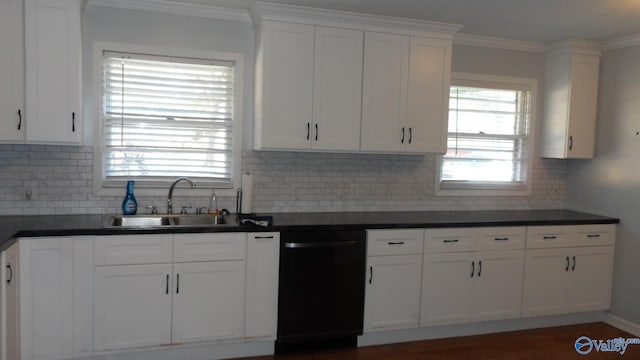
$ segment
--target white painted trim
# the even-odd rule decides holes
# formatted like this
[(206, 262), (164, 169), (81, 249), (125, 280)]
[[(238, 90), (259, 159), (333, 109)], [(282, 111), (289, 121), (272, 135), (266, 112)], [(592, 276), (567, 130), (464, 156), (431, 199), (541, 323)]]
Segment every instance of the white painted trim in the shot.
[(250, 14), (255, 24), (263, 20), (288, 22), (353, 29), (365, 31), (382, 32), (431, 37), (451, 40), (454, 33), (461, 29), (462, 25), (387, 16), (349, 12), (270, 3), (257, 2), (250, 10)]
[[(104, 186), (102, 164), (103, 158), (102, 149), (104, 143), (102, 133), (103, 126), (102, 111), (102, 67), (103, 51), (110, 51), (145, 54), (173, 57), (184, 57), (198, 59), (214, 59), (235, 62), (235, 89), (233, 135), (232, 183), (231, 188), (216, 189), (216, 195), (221, 196), (235, 196), (237, 188), (241, 187), (241, 170), (243, 135), (243, 125), (245, 121), (243, 113), (243, 86), (244, 62), (242, 53), (222, 52), (175, 48), (169, 48), (110, 42), (95, 41), (93, 45), (93, 97), (95, 102), (94, 115), (97, 120), (94, 126), (93, 143), (93, 191), (96, 196), (122, 196), (124, 187), (117, 188)], [(136, 196), (165, 196), (169, 183), (156, 187), (146, 187), (140, 186), (136, 188)], [(180, 196), (188, 197), (207, 198), (210, 194), (212, 187), (203, 187), (190, 190)]]
[(205, 5), (195, 4), (165, 0), (88, 0), (87, 5), (92, 6), (110, 7), (135, 10), (141, 10), (158, 12), (168, 14), (172, 14), (192, 16), (216, 19), (249, 22), (251, 21), (247, 9), (232, 8), (212, 5)]
[(580, 54), (597, 56), (601, 55), (602, 48), (602, 44), (597, 41), (574, 39), (570, 40), (557, 42), (552, 43), (547, 46), (547, 56), (555, 56), (565, 54)]
[(526, 184), (524, 188), (513, 189), (508, 187), (500, 188), (468, 188), (442, 189), (440, 183), (443, 155), (438, 155), (436, 159), (436, 167), (434, 183), (434, 196), (443, 197), (447, 196), (456, 197), (466, 196), (471, 197), (493, 197), (497, 196), (512, 197), (527, 197), (531, 195), (533, 182), (532, 178), (533, 172), (533, 165), (537, 158), (535, 155), (536, 133), (538, 119), (537, 115), (538, 89), (538, 81), (532, 78), (512, 77), (469, 73), (453, 72), (451, 75), (451, 86), (463, 84), (467, 86), (472, 86), (509, 89), (520, 90), (525, 89), (531, 92), (530, 116), (527, 153), (529, 157), (527, 165), (527, 175)]
[(519, 51), (537, 53), (543, 53), (547, 50), (543, 43), (527, 41), (493, 37), (461, 33), (456, 33), (454, 37), (454, 45), (460, 45), (473, 46), (498, 49)]
[(640, 46), (640, 34), (634, 34), (636, 35), (631, 35), (617, 38), (608, 40), (603, 42), (602, 46), (603, 50), (611, 50), (630, 47)]
[[(597, 322), (603, 321), (604, 312), (589, 312), (587, 313), (582, 313), (563, 315), (505, 320), (481, 322), (466, 324), (424, 327), (415, 329), (389, 331), (368, 333), (358, 338), (358, 347), (366, 346), (387, 344), (443, 338), (476, 335), (549, 327), (561, 326)], [(568, 343), (567, 346), (572, 346), (572, 343)]]
[(604, 322), (607, 324), (632, 334), (640, 338), (640, 325), (631, 322), (614, 315), (608, 313), (605, 315)]

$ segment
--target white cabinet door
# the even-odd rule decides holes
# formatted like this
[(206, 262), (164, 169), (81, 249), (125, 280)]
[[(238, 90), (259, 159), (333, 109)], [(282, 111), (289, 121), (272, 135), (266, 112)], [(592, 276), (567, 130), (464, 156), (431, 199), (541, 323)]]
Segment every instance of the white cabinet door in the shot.
[(0, 354), (3, 360), (20, 360), (20, 337), (19, 314), (20, 310), (19, 295), (20, 272), (19, 267), (19, 244), (16, 243), (3, 253), (4, 264), (3, 265), (4, 276), (3, 283), (4, 293), (2, 298), (3, 314), (4, 318), (2, 323), (4, 334), (2, 341)]
[(25, 113), (24, 104), (24, 29), (23, 0), (0, 0), (0, 47), (3, 51), (0, 51), (0, 142), (20, 143), (24, 141), (24, 131), (25, 127), (24, 118)]
[(425, 254), (422, 281), (422, 302), (420, 320), (421, 326), (440, 324), (468, 322), (472, 319), (474, 282), (477, 269), (475, 252), (462, 252), (458, 253)]
[(567, 302), (568, 312), (580, 312), (610, 309), (611, 298), (614, 251), (613, 246), (599, 246), (593, 247), (575, 248), (571, 250), (571, 280), (567, 286)]
[(363, 32), (359, 31), (324, 27), (317, 26), (315, 30), (315, 47), (313, 108), (312, 148), (318, 150), (353, 151), (359, 150), (360, 142), (363, 41)]
[(399, 255), (397, 256), (376, 256), (367, 258), (368, 272), (366, 287), (364, 325), (364, 331), (378, 331), (382, 330), (416, 328), (419, 324), (420, 290), (422, 255)]
[(411, 37), (407, 123), (409, 130), (409, 134), (407, 150), (411, 152), (428, 152), (445, 153), (447, 145), (448, 117), (451, 58), (451, 41), (416, 37)]
[(82, 119), (81, 98), (81, 43), (80, 39), (81, 25), (81, 2), (76, 0), (25, 0), (25, 40), (26, 62), (26, 122), (27, 130), (26, 141), (32, 143), (77, 144), (81, 142)]
[(524, 282), (522, 316), (534, 316), (551, 315), (565, 313), (565, 308), (567, 289), (570, 273), (570, 253), (569, 249), (537, 249), (533, 250), (527, 250), (526, 255)]
[(594, 154), (597, 110), (597, 98), (599, 78), (599, 61), (600, 51), (592, 48), (588, 49), (576, 49), (570, 42), (568, 47), (555, 46), (548, 52), (545, 65), (544, 113), (542, 128), (541, 156), (553, 158), (592, 158)]
[(245, 261), (219, 261), (210, 262), (174, 264), (173, 273), (174, 282), (170, 291), (173, 295), (172, 343), (241, 338), (243, 334), (244, 318)]
[(409, 129), (405, 127), (407, 116), (407, 100), (409, 68), (410, 36), (365, 32), (364, 50), (362, 126), (361, 137), (361, 150), (365, 151), (386, 152), (401, 152), (405, 150), (405, 143), (409, 138)]
[(279, 275), (279, 233), (249, 233), (247, 248), (247, 273), (246, 296), (245, 325), (245, 338), (250, 339), (275, 340), (277, 327), (278, 291)]
[(486, 251), (477, 253), (477, 276), (475, 282), (473, 316), (473, 320), (489, 320), (515, 318), (520, 317), (522, 298), (522, 287), (524, 267), (524, 250), (513, 250), (509, 251)]
[(256, 74), (256, 103), (255, 144), (257, 149), (303, 149), (311, 147), (311, 137), (313, 85), (314, 39), (314, 26), (263, 21), (261, 27)]
[(98, 351), (167, 344), (171, 344), (172, 278), (172, 264), (149, 264), (147, 265), (100, 266), (94, 269), (94, 350)]
[(597, 114), (599, 71), (599, 57), (597, 56), (575, 54), (572, 58), (571, 69), (571, 81), (568, 132), (569, 135), (567, 153), (568, 158), (594, 158), (596, 122)]
[(20, 359), (58, 359), (73, 357), (73, 238), (55, 237), (53, 238), (23, 238), (18, 240), (20, 248), (20, 264), (19, 268), (20, 278), (20, 310), (19, 314), (20, 332)]

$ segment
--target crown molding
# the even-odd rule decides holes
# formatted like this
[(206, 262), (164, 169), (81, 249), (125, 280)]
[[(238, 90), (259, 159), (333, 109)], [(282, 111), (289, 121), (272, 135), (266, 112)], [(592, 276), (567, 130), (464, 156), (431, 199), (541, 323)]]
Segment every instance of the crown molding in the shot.
[(640, 33), (635, 35), (631, 35), (617, 38), (608, 40), (603, 42), (603, 47), (602, 45), (603, 50), (611, 50), (623, 48), (640, 46)]
[(252, 21), (246, 9), (240, 9), (211, 5), (203, 5), (179, 2), (167, 0), (88, 0), (86, 5), (93, 6), (112, 7), (126, 9), (151, 11), (169, 14), (185, 15), (224, 20), (247, 22)]
[(301, 23), (315, 25), (347, 28), (366, 31), (374, 31), (441, 38), (451, 40), (454, 33), (462, 29), (461, 25), (421, 20), (350, 12), (271, 3), (257, 2), (250, 10), (250, 14), (255, 24), (263, 20)]
[(602, 43), (598, 41), (587, 40), (577, 39), (572, 39), (570, 40), (555, 42), (547, 45), (547, 56), (552, 56), (564, 54), (578, 54), (600, 56), (602, 52)]
[(460, 45), (473, 46), (498, 49), (519, 51), (537, 53), (544, 53), (546, 49), (545, 45), (542, 43), (520, 40), (484, 36), (460, 33), (454, 35), (454, 45)]

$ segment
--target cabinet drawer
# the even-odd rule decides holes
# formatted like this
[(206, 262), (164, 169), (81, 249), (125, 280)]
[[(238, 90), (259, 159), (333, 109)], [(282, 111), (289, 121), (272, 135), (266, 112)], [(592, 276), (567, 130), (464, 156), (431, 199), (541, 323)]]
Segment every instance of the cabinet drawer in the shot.
[(156, 234), (154, 235), (136, 235), (100, 236), (96, 237), (94, 255), (95, 265), (117, 265), (136, 264), (169, 263), (172, 261), (172, 240), (173, 236), (169, 234)]
[(581, 225), (573, 226), (573, 236), (574, 246), (603, 246), (615, 244), (616, 228), (615, 224), (609, 224), (605, 225)]
[(573, 245), (571, 230), (573, 226), (533, 226), (527, 228), (527, 234), (526, 247), (530, 249), (533, 248), (548, 248), (569, 247)]
[(526, 227), (493, 227), (491, 228), (477, 228), (477, 235), (478, 242), (477, 246), (478, 250), (513, 250), (524, 249), (526, 236)]
[(205, 233), (201, 234), (175, 234), (173, 249), (174, 253), (174, 262), (216, 261), (217, 260), (241, 260), (245, 259), (246, 249), (246, 233)]
[(470, 228), (453, 228), (449, 229), (425, 229), (425, 253), (442, 253), (451, 252), (472, 251), (476, 250), (476, 241), (475, 232), (478, 229)]
[(424, 230), (420, 229), (404, 229), (400, 230), (367, 230), (367, 256), (392, 255), (415, 254), (422, 254), (423, 250), (423, 246)]

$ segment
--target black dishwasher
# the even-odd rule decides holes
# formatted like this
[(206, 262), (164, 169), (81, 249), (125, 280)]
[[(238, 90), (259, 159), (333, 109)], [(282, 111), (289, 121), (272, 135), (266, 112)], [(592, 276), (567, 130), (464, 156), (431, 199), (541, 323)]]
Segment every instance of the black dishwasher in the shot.
[(278, 326), (276, 345), (277, 352), (308, 345), (314, 346), (329, 343), (339, 343), (355, 345), (358, 334), (362, 336), (364, 309), (366, 246), (366, 234), (365, 230), (347, 231), (293, 231), (281, 233), (279, 283)]

